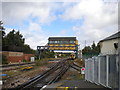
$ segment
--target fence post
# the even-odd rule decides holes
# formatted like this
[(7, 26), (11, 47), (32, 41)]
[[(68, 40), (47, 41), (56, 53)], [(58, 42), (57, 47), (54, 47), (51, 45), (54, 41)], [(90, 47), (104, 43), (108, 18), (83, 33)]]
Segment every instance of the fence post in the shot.
[[(120, 48), (119, 49), (118, 58), (119, 68), (118, 66), (119, 73), (118, 71), (119, 77), (118, 75), (119, 79), (119, 90), (120, 90)], [(119, 45), (120, 46), (120, 42)]]
[[(120, 90), (120, 43), (118, 39), (118, 67), (119, 65), (118, 69), (119, 73), (118, 71), (119, 77), (118, 75), (119, 79), (119, 90)], [(120, 10), (120, 3), (118, 3), (118, 7)], [(120, 23), (120, 22), (118, 22), (118, 26)], [(119, 30), (120, 32), (120, 28), (119, 26)], [(120, 17), (120, 14), (118, 14), (119, 15)]]
[(88, 75), (87, 70), (87, 60), (85, 58), (85, 80), (87, 80), (87, 73)]
[(100, 69), (100, 55), (98, 58), (98, 82), (100, 85), (100, 72), (101, 74)]
[(94, 56), (92, 59), (92, 67), (93, 65), (92, 72), (92, 76), (93, 74), (92, 80), (94, 83)]
[(106, 86), (109, 87), (108, 83), (109, 81), (109, 56), (107, 54), (106, 59)]

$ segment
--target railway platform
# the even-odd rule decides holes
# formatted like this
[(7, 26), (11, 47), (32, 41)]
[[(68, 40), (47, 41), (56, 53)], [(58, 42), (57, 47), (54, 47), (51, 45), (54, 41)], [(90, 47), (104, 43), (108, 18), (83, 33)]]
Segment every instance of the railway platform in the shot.
[(106, 88), (101, 85), (98, 85), (94, 83), (89, 82), (85, 80), (66, 80), (62, 81), (59, 82), (55, 83), (54, 83), (50, 85), (46, 86), (47, 87), (42, 90), (50, 90), (48, 89), (57, 90), (111, 90), (113, 89)]

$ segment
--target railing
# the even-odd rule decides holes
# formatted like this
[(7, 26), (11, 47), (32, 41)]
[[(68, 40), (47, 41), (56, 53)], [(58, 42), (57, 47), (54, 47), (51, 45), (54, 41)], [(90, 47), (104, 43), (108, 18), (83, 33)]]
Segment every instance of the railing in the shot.
[(119, 85), (119, 70), (118, 59), (118, 55), (109, 55), (101, 56), (103, 55), (95, 57), (94, 57), (86, 59), (85, 60), (85, 79), (88, 81), (95, 83), (99, 85), (99, 84), (109, 88), (112, 88), (114, 90), (120, 90)]

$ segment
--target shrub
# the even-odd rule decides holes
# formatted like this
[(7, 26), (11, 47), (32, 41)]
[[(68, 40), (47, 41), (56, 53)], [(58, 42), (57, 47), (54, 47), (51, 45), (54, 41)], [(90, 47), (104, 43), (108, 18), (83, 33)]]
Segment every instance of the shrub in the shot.
[(26, 62), (28, 61), (24, 59), (23, 61), (22, 59), (22, 62)]
[(2, 54), (2, 64), (8, 64), (8, 62), (6, 56)]

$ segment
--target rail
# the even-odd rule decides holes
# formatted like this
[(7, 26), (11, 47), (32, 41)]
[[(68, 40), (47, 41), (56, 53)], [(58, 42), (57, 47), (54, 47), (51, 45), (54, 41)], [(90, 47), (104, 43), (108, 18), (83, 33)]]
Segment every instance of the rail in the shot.
[(28, 63), (23, 63), (11, 64), (4, 65), (0, 65), (0, 68), (7, 67), (15, 66), (19, 66), (29, 64), (34, 64), (36, 62), (26, 62)]
[[(18, 90), (24, 90), (28, 88), (31, 89), (32, 88), (33, 89), (37, 88), (38, 89), (42, 88), (44, 85), (48, 85), (54, 82), (55, 82), (60, 79), (63, 74), (68, 70), (70, 66), (67, 62), (67, 59), (64, 59), (59, 62), (53, 65), (55, 66), (52, 67), (48, 70), (43, 73), (44, 74), (39, 75), (36, 77), (21, 85), (13, 89)], [(48, 78), (50, 79), (46, 82), (41, 82), (43, 81), (47, 81), (44, 79)], [(53, 76), (52, 77), (52, 78), (49, 77)], [(53, 74), (55, 75), (50, 75)]]

